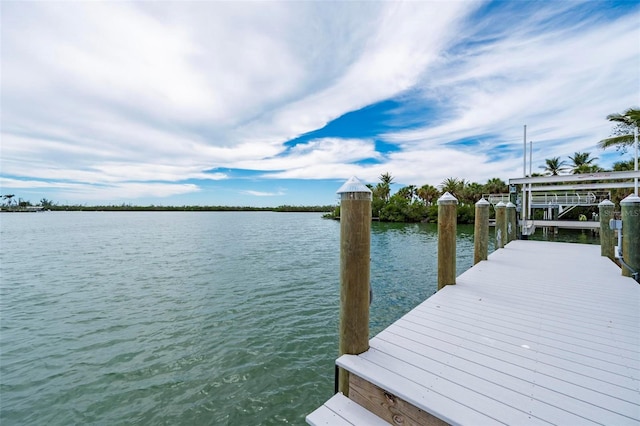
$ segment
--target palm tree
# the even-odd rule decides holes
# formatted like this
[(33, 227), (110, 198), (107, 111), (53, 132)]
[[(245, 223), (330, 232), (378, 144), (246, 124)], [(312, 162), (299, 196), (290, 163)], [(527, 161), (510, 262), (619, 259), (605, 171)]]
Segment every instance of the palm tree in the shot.
[(598, 142), (598, 146), (603, 149), (614, 146), (626, 152), (626, 148), (634, 143), (634, 129), (640, 129), (640, 109), (631, 107), (621, 114), (617, 113), (611, 114), (607, 116), (608, 120), (616, 123), (611, 136)]
[(378, 193), (383, 200), (388, 201), (390, 194), (390, 186), (393, 182), (393, 178), (391, 174), (387, 172), (381, 175), (380, 178), (381, 182), (377, 184), (377, 187)]
[(540, 168), (544, 169), (546, 175), (558, 175), (562, 172), (566, 170), (566, 164), (564, 160), (560, 161), (560, 157), (554, 157), (549, 159), (545, 159), (545, 166), (540, 166)]
[(634, 161), (633, 159), (626, 161), (619, 161), (614, 163), (612, 167), (613, 172), (614, 171), (633, 171), (634, 169)]
[(575, 152), (573, 156), (569, 156), (569, 158), (572, 162), (571, 168), (573, 174), (588, 173), (599, 171), (600, 167), (591, 163), (599, 158), (595, 157), (590, 159), (590, 152)]
[(453, 195), (457, 198), (460, 198), (465, 187), (466, 183), (464, 179), (459, 179), (451, 177), (443, 180), (439, 186), (439, 188), (442, 193), (448, 192)]
[(483, 191), (490, 194), (497, 194), (508, 193), (509, 191), (508, 185), (502, 180), (498, 178), (490, 178), (484, 186)]
[(439, 192), (437, 188), (429, 184), (426, 184), (417, 189), (416, 195), (427, 205), (430, 205), (437, 200), (438, 196), (439, 196)]
[(462, 201), (461, 199), (462, 204), (473, 204), (477, 202), (482, 197), (484, 186), (478, 183), (474, 182), (469, 182), (464, 188), (462, 195)]
[(400, 189), (397, 193), (399, 196), (411, 202), (414, 198), (416, 194), (416, 186), (414, 185), (410, 185)]

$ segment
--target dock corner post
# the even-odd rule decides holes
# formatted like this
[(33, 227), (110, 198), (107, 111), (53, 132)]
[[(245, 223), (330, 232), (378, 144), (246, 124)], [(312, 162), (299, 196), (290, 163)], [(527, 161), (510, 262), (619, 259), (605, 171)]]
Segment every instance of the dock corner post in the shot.
[(503, 248), (506, 243), (507, 234), (506, 213), (506, 204), (502, 201), (495, 205), (495, 231), (496, 239), (495, 248), (499, 249)]
[[(371, 209), (372, 192), (355, 177), (351, 177), (337, 192), (341, 196), (340, 219), (340, 307), (339, 354), (359, 354), (368, 350), (369, 344), (370, 267)], [(338, 378), (338, 390), (348, 397), (349, 391), (349, 375), (347, 370), (339, 369)]]
[(489, 209), (490, 203), (482, 197), (475, 205), (474, 237), (474, 265), (483, 260), (487, 260), (488, 256), (489, 223)]
[[(627, 276), (633, 276), (634, 272), (640, 272), (640, 240), (640, 197), (634, 194), (632, 194), (620, 201), (622, 221), (622, 254), (624, 262), (630, 267), (622, 266), (622, 275)], [(634, 269), (632, 272), (629, 268)]]
[(598, 204), (599, 211), (600, 231), (601, 256), (605, 256), (615, 261), (614, 250), (616, 243), (614, 230), (610, 229), (609, 221), (614, 218), (614, 214), (615, 204), (609, 200), (604, 200)]
[(454, 196), (447, 192), (437, 200), (438, 208), (438, 290), (442, 289), (444, 286), (456, 283), (456, 242), (457, 220), (457, 207), (458, 201)]
[(507, 237), (506, 238), (505, 243), (508, 243), (512, 241), (517, 239), (517, 222), (516, 205), (509, 201), (506, 205), (506, 227), (507, 231), (506, 233)]

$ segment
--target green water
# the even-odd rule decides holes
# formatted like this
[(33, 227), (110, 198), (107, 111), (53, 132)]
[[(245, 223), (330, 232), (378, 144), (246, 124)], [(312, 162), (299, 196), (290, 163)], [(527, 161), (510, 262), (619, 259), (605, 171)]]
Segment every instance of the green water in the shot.
[[(0, 217), (0, 421), (1, 425), (34, 424), (60, 425), (79, 424), (253, 425), (304, 424), (304, 417), (332, 395), (337, 342), (339, 294), (339, 223), (310, 213), (230, 212), (52, 212), (33, 214), (5, 214)], [(371, 309), (371, 334), (375, 334), (436, 291), (436, 225), (372, 223), (371, 276), (374, 297)], [(458, 226), (458, 274), (472, 266), (473, 226)]]

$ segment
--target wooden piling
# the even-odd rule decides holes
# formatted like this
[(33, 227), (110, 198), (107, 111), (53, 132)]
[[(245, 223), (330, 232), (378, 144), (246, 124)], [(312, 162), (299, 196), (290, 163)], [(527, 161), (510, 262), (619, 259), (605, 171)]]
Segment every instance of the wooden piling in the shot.
[(598, 204), (599, 211), (600, 231), (599, 229), (600, 236), (601, 256), (605, 256), (613, 260), (615, 259), (614, 252), (614, 248), (616, 244), (615, 232), (610, 228), (609, 221), (614, 218), (614, 214), (615, 204), (609, 200), (604, 200)]
[(458, 200), (447, 192), (438, 199), (438, 290), (442, 289), (444, 286), (456, 283), (456, 241), (457, 219), (457, 208)]
[(517, 239), (517, 220), (516, 205), (509, 201), (506, 205), (506, 227), (507, 231), (506, 233), (507, 237), (505, 243), (506, 244), (512, 241)]
[[(636, 273), (640, 273), (640, 197), (634, 194), (632, 194), (620, 201), (622, 220), (622, 253), (624, 262)], [(622, 275), (627, 276), (633, 276), (633, 272), (623, 264), (622, 267)]]
[(496, 250), (503, 248), (506, 243), (507, 232), (506, 213), (506, 204), (502, 201), (495, 205), (495, 231), (496, 241), (495, 246)]
[[(371, 215), (371, 191), (356, 178), (352, 177), (336, 192), (341, 195), (340, 218), (341, 229), (340, 246), (340, 299), (341, 303), (340, 320), (339, 354), (360, 354), (369, 349), (369, 315), (370, 293), (370, 253)], [(339, 369), (338, 390), (348, 397), (349, 391), (349, 376), (347, 370)]]
[(474, 265), (483, 260), (487, 260), (488, 256), (489, 224), (489, 211), (490, 203), (482, 197), (475, 205), (474, 239)]

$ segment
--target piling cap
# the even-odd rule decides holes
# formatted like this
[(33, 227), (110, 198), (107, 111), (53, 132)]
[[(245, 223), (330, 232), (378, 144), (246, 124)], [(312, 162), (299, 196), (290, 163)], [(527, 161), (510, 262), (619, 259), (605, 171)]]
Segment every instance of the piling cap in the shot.
[(602, 201), (598, 204), (599, 207), (610, 206), (615, 206), (615, 204), (608, 199), (606, 199)]
[(457, 204), (458, 200), (451, 194), (449, 192), (445, 192), (437, 201), (437, 205), (444, 204)]
[(487, 206), (491, 204), (486, 200), (487, 199), (482, 198), (477, 202), (474, 204), (477, 206)]
[(507, 205), (503, 202), (501, 201), (494, 206), (497, 208), (507, 207), (505, 206)]
[(625, 204), (640, 203), (640, 197), (634, 194), (631, 194), (622, 200), (620, 202), (621, 205)]
[(365, 185), (356, 177), (352, 176), (338, 189), (337, 194), (350, 193), (367, 193), (372, 194), (371, 190)]
[(507, 208), (515, 208), (516, 206), (516, 205), (509, 201), (506, 205)]

